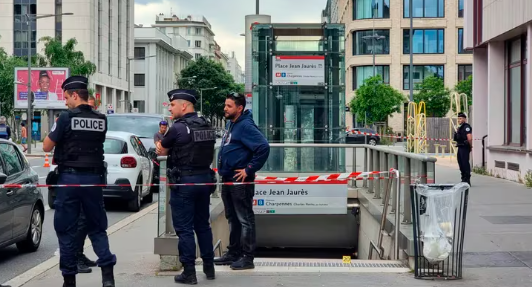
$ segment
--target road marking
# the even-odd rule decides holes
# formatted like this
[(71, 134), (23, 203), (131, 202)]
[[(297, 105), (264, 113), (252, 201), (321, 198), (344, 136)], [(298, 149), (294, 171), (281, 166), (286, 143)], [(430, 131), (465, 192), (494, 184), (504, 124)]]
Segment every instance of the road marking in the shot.
[[(22, 286), (30, 281), (36, 277), (53, 268), (59, 264), (59, 257), (57, 253), (54, 256), (44, 262), (6, 282), (2, 283), (4, 285), (8, 285), (12, 287), (18, 287)], [(125, 218), (111, 226), (107, 230), (108, 236), (118, 231), (137, 220), (148, 214), (157, 208), (158, 206), (157, 202), (155, 202), (140, 211)], [(90, 240), (86, 240), (84, 248), (87, 248), (91, 246)]]

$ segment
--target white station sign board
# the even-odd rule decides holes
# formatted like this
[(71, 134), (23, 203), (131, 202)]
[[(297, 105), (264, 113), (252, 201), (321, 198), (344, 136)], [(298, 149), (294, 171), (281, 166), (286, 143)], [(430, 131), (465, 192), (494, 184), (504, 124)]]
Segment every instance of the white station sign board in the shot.
[(272, 57), (272, 85), (303, 86), (325, 86), (325, 64), (324, 66), (325, 56), (287, 56), (289, 55), (281, 56), (277, 55)]
[(347, 214), (347, 193), (348, 187), (346, 183), (329, 183), (296, 182), (284, 184), (255, 184), (255, 194), (253, 202), (253, 209), (255, 214)]

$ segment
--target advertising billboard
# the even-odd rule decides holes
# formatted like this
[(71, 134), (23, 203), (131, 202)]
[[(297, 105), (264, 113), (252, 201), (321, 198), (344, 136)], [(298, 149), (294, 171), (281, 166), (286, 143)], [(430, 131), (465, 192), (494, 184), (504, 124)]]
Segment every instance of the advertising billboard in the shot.
[(325, 56), (287, 56), (289, 55), (282, 56), (278, 55), (272, 57), (272, 85), (301, 86), (325, 86), (325, 64), (324, 66)]
[[(62, 88), (61, 87), (63, 83), (69, 76), (69, 68), (32, 68), (31, 73), (31, 89), (33, 92), (35, 97), (34, 104), (34, 109), (66, 109)], [(27, 89), (28, 77), (28, 72), (27, 68), (15, 68), (15, 81), (16, 81), (14, 90), (15, 92), (14, 99), (15, 109), (27, 109), (28, 103), (28, 93)]]
[(301, 215), (306, 214), (347, 214), (347, 184), (339, 182), (321, 183), (323, 182), (291, 182), (293, 183), (273, 184), (255, 184), (255, 194), (253, 202), (253, 209), (255, 214), (297, 214)]

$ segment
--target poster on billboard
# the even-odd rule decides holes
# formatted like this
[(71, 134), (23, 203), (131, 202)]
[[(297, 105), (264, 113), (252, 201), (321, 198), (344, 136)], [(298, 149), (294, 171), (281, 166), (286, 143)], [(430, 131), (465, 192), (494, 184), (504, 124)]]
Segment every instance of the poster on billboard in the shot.
[(272, 57), (272, 85), (303, 86), (325, 86), (325, 64), (324, 66), (325, 56), (287, 56), (289, 55), (281, 56), (277, 55)]
[[(69, 68), (32, 68), (31, 73), (31, 89), (33, 92), (35, 97), (34, 104), (34, 109), (67, 109), (64, 98), (63, 92), (61, 87), (63, 83), (69, 76)], [(15, 68), (15, 81), (16, 81), (14, 89), (15, 93), (14, 97), (15, 109), (27, 109), (28, 92), (27, 88), (28, 78), (28, 72), (27, 68)]]
[(250, 110), (251, 113), (252, 111), (252, 94), (250, 93), (248, 94), (246, 94), (246, 103), (245, 110)]
[(297, 214), (301, 215), (306, 214), (347, 214), (347, 200), (348, 188), (346, 183), (338, 182), (317, 183), (299, 182), (291, 182), (293, 183), (273, 184), (255, 184), (255, 194), (253, 202), (253, 209), (255, 214)]

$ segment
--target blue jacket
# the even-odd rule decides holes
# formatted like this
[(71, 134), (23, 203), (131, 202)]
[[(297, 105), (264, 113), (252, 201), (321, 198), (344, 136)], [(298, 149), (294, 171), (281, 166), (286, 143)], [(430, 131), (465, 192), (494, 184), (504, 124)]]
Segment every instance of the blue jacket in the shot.
[(226, 131), (221, 144), (218, 161), (218, 171), (221, 176), (234, 176), (236, 169), (245, 169), (247, 176), (254, 176), (257, 171), (261, 169), (268, 159), (270, 148), (269, 144), (254, 122), (250, 111), (246, 110), (235, 122), (229, 122), (226, 127)]

